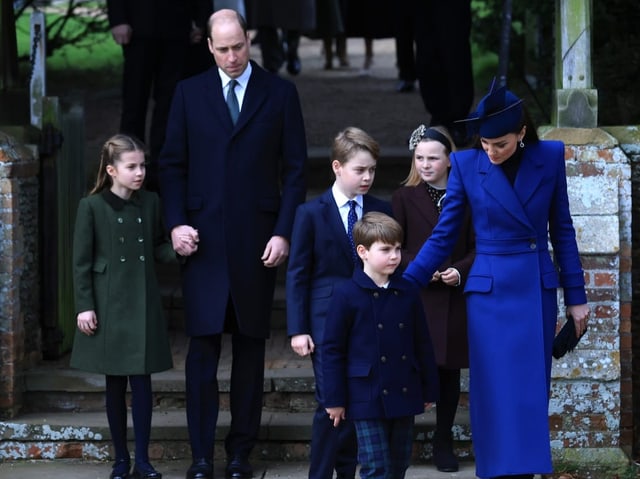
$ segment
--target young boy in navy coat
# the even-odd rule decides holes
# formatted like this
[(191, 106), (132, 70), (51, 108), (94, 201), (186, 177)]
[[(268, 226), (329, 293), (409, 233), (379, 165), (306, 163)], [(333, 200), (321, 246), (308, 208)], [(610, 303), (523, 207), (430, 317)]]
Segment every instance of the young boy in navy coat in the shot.
[(368, 213), (353, 227), (353, 236), (358, 254), (364, 265), (363, 270), (356, 268), (351, 279), (341, 282), (336, 288), (329, 309), (322, 347), (326, 413), (336, 427), (347, 417), (355, 423), (358, 446), (358, 458), (361, 478), (402, 479), (410, 463), (415, 415), (423, 412), (426, 407), (438, 398), (438, 373), (431, 341), (418, 289), (410, 283), (394, 273), (401, 261), (402, 227), (390, 217), (381, 213)]
[(334, 185), (317, 197), (297, 207), (293, 230), (286, 280), (287, 326), (293, 350), (301, 356), (311, 355), (315, 377), (317, 408), (313, 419), (309, 475), (309, 479), (333, 479), (335, 470), (338, 479), (354, 479), (357, 463), (357, 446), (353, 424), (346, 420), (336, 429), (325, 413), (322, 367), (323, 357), (320, 348), (323, 341), (327, 310), (337, 282), (351, 277), (355, 265), (361, 268), (360, 262), (349, 236), (349, 217), (352, 212), (352, 223), (368, 211), (379, 211), (391, 214), (391, 204), (367, 194), (374, 181), (376, 164), (379, 156), (379, 145), (371, 136), (359, 128), (348, 127), (337, 134), (333, 142), (331, 154), (331, 165), (335, 178)]

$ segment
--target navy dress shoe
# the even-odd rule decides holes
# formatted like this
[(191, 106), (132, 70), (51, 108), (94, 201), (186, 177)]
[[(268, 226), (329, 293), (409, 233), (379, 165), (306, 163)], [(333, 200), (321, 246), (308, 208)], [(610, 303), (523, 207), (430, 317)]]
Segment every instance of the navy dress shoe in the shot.
[(132, 472), (130, 476), (131, 479), (162, 479), (162, 474), (158, 472), (147, 462), (145, 463), (135, 464)]
[(186, 479), (213, 479), (213, 466), (212, 462), (206, 459), (202, 458), (193, 461), (186, 474)]
[(112, 471), (110, 475), (110, 479), (127, 479), (130, 477), (129, 472), (130, 465), (130, 461), (125, 459), (116, 460), (112, 468)]
[(253, 476), (253, 471), (251, 466), (246, 456), (241, 455), (237, 455), (228, 458), (227, 467), (226, 465), (225, 474), (226, 478), (231, 479), (251, 479)]

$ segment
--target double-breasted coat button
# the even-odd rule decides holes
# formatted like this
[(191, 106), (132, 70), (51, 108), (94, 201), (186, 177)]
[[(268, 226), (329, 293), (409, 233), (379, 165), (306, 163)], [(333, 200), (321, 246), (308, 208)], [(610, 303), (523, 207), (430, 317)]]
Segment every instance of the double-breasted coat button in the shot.
[(137, 219), (137, 223), (142, 223), (142, 218), (138, 217)]
[(537, 247), (536, 240), (532, 238), (531, 240), (530, 238), (530, 249), (534, 250)]
[(382, 395), (388, 395), (388, 391), (387, 389), (383, 389), (382, 393), (384, 394)]
[(383, 325), (382, 323), (378, 323), (378, 329), (382, 330), (383, 329)]
[(405, 387), (403, 387), (402, 390), (403, 393), (407, 393), (408, 389)]
[(125, 262), (126, 260), (127, 259), (123, 256), (120, 257), (120, 262)]
[(123, 222), (123, 218), (119, 217), (118, 216), (117, 221), (118, 223), (122, 224)]
[(404, 327), (404, 323), (399, 323), (398, 327), (400, 328), (398, 329), (403, 329)]
[(144, 238), (140, 236), (139, 238), (138, 236), (138, 242), (140, 243), (144, 242)]
[(119, 236), (119, 242), (123, 244), (125, 242), (125, 238), (121, 236), (120, 238)]
[(385, 363), (387, 360), (386, 356), (381, 356), (380, 361), (381, 359), (381, 362)]
[(144, 255), (140, 255), (139, 258), (139, 260), (143, 262), (145, 261), (145, 257)]
[(374, 292), (373, 294), (374, 298), (378, 298), (379, 294), (378, 292)]
[(407, 357), (406, 355), (402, 355), (401, 358), (404, 362), (407, 358)]

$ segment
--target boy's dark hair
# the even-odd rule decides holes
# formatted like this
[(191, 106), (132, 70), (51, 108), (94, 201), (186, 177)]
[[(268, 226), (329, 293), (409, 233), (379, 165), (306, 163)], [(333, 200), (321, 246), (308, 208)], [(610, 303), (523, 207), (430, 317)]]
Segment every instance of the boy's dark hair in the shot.
[(362, 245), (368, 250), (374, 242), (379, 241), (385, 244), (395, 245), (397, 243), (402, 243), (403, 239), (403, 232), (402, 228), (398, 222), (386, 214), (378, 212), (369, 212), (362, 217), (353, 227), (353, 236), (355, 245)]

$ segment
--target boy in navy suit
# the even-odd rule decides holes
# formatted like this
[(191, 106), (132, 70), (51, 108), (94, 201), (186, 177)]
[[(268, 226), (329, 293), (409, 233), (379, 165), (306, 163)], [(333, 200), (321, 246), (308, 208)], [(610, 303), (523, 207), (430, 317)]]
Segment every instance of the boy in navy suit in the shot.
[(376, 212), (367, 214), (354, 226), (353, 235), (359, 257), (363, 263), (363, 270), (356, 268), (351, 279), (337, 285), (330, 306), (325, 326), (325, 337), (322, 345), (325, 405), (329, 420), (337, 427), (347, 417), (355, 424), (358, 446), (358, 458), (361, 478), (402, 479), (410, 463), (415, 415), (423, 412), (426, 407), (438, 398), (438, 373), (431, 341), (418, 289), (394, 271), (400, 265), (403, 233), (401, 226), (389, 216)]
[(357, 463), (357, 447), (353, 424), (348, 421), (341, 423), (340, 427), (334, 428), (325, 411), (322, 368), (323, 358), (319, 348), (323, 341), (327, 309), (337, 281), (349, 278), (359, 260), (349, 235), (349, 226), (368, 211), (380, 211), (391, 214), (390, 203), (372, 197), (368, 192), (373, 183), (379, 151), (378, 143), (360, 128), (348, 127), (339, 133), (334, 140), (331, 155), (331, 166), (336, 178), (333, 186), (318, 197), (299, 206), (296, 213), (293, 229), (286, 281), (287, 315), (288, 332), (293, 350), (301, 356), (311, 355), (315, 375), (317, 407), (313, 420), (309, 475), (309, 479), (333, 479), (334, 468), (339, 479), (350, 479), (354, 477)]

